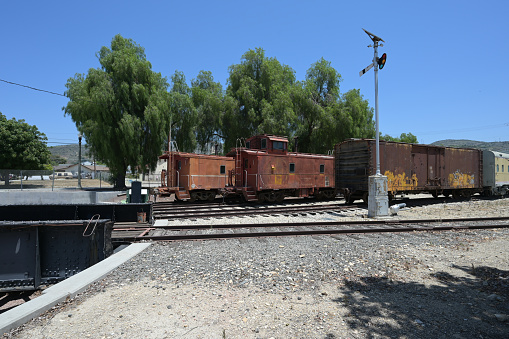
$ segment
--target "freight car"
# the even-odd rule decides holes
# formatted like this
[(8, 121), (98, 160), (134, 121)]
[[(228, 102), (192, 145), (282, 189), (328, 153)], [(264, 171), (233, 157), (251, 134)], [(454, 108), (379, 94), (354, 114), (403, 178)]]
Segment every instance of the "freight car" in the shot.
[(190, 201), (201, 200), (213, 201), (217, 194), (222, 194), (226, 188), (233, 184), (227, 180), (234, 167), (234, 159), (230, 157), (166, 151), (159, 159), (165, 159), (167, 163), (167, 168), (161, 172), (161, 185), (157, 190), (160, 195), (168, 195), (175, 194), (176, 200), (188, 200)]
[[(430, 193), (435, 197), (442, 195), (447, 196), (451, 195), (456, 198), (463, 197), (468, 197), (475, 193), (481, 193), (487, 190), (483, 185), (483, 158), (482, 151), (477, 149), (465, 149), (393, 142), (380, 141), (379, 145), (380, 153), (380, 172), (388, 178), (388, 189), (389, 199), (400, 193)], [(336, 185), (338, 192), (343, 194), (347, 203), (351, 203), (357, 199), (362, 199), (367, 203), (368, 187), (368, 176), (376, 174), (376, 147), (375, 140), (369, 139), (349, 139), (335, 146)]]
[(241, 193), (247, 201), (272, 202), (280, 202), (286, 197), (314, 197), (320, 199), (331, 199), (335, 197), (334, 176), (334, 157), (325, 155), (288, 152), (288, 138), (265, 134), (251, 137), (245, 141), (245, 147), (238, 147), (227, 155), (235, 157), (235, 168), (234, 173), (235, 191)]

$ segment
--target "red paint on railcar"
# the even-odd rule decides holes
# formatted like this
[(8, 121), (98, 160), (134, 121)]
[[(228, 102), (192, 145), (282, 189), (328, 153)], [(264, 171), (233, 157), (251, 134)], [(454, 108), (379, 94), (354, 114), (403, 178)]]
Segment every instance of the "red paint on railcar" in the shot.
[(165, 152), (160, 158), (170, 162), (169, 171), (163, 170), (161, 187), (157, 188), (160, 194), (175, 194), (175, 197), (180, 200), (212, 200), (232, 183), (228, 182), (229, 174), (234, 169), (234, 159), (230, 157), (187, 153), (179, 152)]
[(334, 183), (334, 156), (288, 152), (288, 138), (271, 135), (257, 135), (246, 140), (246, 147), (236, 149), (235, 156), (235, 185), (238, 191), (242, 192), (246, 200), (253, 201), (281, 201), (287, 196), (300, 197), (312, 196), (323, 199), (329, 199), (335, 196)]

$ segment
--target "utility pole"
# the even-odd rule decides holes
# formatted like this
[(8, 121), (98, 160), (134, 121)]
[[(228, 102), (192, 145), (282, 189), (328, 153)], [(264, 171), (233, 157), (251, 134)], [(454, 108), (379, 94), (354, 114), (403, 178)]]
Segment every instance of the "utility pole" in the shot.
[(79, 155), (78, 172), (78, 188), (81, 189), (82, 189), (81, 180), (81, 150), (82, 134), (80, 133), (78, 134), (79, 144)]
[(378, 94), (378, 70), (384, 67), (386, 60), (386, 53), (383, 54), (382, 58), (378, 58), (378, 47), (384, 46), (380, 42), (385, 42), (383, 39), (363, 29), (373, 42), (373, 44), (367, 47), (374, 47), (374, 53), (373, 62), (360, 72), (359, 75), (361, 76), (374, 66), (375, 80), (375, 102), (376, 144), (376, 174), (369, 177), (368, 180), (368, 217), (387, 216), (388, 214), (388, 193), (387, 177), (381, 175), (380, 166), (379, 132)]

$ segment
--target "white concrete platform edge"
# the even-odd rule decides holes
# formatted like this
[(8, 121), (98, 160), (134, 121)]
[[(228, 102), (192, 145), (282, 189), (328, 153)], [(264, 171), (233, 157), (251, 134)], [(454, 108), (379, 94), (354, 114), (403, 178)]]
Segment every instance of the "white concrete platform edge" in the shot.
[(0, 315), (0, 335), (9, 331), (40, 315), (60, 302), (64, 301), (75, 296), (86, 289), (90, 284), (101, 279), (114, 269), (141, 252), (151, 245), (148, 243), (137, 243), (132, 244), (91, 267), (63, 281), (44, 290), (42, 295), (36, 298), (18, 306)]

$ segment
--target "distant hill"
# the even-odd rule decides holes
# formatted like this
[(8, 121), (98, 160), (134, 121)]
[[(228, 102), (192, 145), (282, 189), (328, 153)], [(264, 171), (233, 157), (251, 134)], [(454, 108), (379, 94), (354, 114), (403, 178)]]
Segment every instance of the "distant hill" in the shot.
[[(52, 155), (58, 156), (66, 159), (66, 163), (70, 164), (74, 164), (78, 163), (79, 159), (79, 144), (71, 144), (67, 145), (63, 145), (55, 146), (48, 147)], [(88, 153), (87, 149), (86, 149), (85, 145), (82, 145), (82, 161), (88, 160), (92, 160)]]
[(465, 140), (461, 139), (459, 140), (449, 139), (445, 139), (447, 140), (442, 140), (434, 142), (431, 145), (450, 147), (461, 148), (474, 148), (484, 150), (488, 150), (497, 151), (509, 154), (509, 141), (495, 142), (486, 142), (470, 140)]

